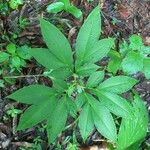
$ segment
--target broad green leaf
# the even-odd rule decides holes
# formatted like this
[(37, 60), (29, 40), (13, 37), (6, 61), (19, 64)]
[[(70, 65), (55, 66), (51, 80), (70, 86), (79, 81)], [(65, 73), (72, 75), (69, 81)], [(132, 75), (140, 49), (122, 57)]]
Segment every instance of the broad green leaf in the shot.
[(10, 7), (13, 9), (17, 9), (19, 5), (23, 4), (23, 0), (10, 0), (9, 3)]
[(4, 52), (0, 52), (0, 63), (2, 63), (8, 60), (10, 55)]
[(146, 58), (148, 59), (144, 59), (144, 63), (143, 68), (144, 66), (143, 70), (143, 74), (144, 73), (146, 78), (149, 79), (150, 79), (150, 58)]
[(45, 67), (50, 70), (52, 69), (53, 70), (63, 67), (65, 67), (65, 64), (60, 60), (56, 58), (58, 57), (54, 57), (56, 56), (52, 54), (48, 49), (42, 48), (32, 48), (31, 50), (30, 48), (30, 53), (37, 61), (39, 63)]
[(98, 42), (101, 30), (100, 27), (101, 29), (101, 24), (100, 13), (99, 6), (97, 7), (93, 10), (85, 21), (80, 30), (78, 34), (77, 40), (76, 43), (76, 69), (82, 65), (83, 65), (82, 63), (84, 60), (84, 58), (87, 52), (88, 54), (90, 50), (91, 52), (93, 48), (93, 46), (94, 46), (96, 42)]
[(87, 138), (91, 133), (94, 128), (94, 124), (91, 111), (91, 108), (89, 104), (88, 104), (84, 105), (84, 106), (80, 114), (79, 119), (79, 125), (78, 123), (80, 131), (80, 132), (83, 139), (85, 141)]
[(87, 94), (86, 97), (87, 97), (89, 104), (90, 102), (92, 113), (92, 115), (96, 129), (105, 137), (114, 142), (116, 142), (117, 137), (117, 133), (115, 124), (113, 118), (111, 114), (105, 106), (103, 105), (91, 95)]
[(130, 51), (123, 60), (122, 63), (122, 67), (124, 72), (130, 74), (134, 74), (140, 71), (142, 71), (143, 67), (143, 56), (138, 52)]
[(40, 24), (42, 33), (44, 40), (46, 43), (51, 53), (58, 59), (62, 62), (66, 64), (68, 68), (70, 68), (72, 70), (73, 59), (72, 56), (72, 50), (68, 41), (65, 36), (61, 33), (59, 29), (54, 26), (54, 25), (47, 21), (43, 19), (40, 19)]
[(126, 76), (121, 75), (119, 76), (112, 77), (108, 79), (103, 82), (98, 86), (98, 90), (103, 91), (107, 91), (112, 93), (116, 93), (120, 94), (126, 92), (132, 88), (137, 82), (137, 80), (133, 78)]
[(65, 11), (67, 11), (71, 14), (77, 18), (79, 18), (83, 15), (82, 14), (81, 10), (74, 6), (72, 6), (68, 7), (69, 8)]
[(14, 56), (11, 61), (13, 67), (18, 68), (21, 66), (21, 60), (18, 56)]
[(111, 50), (108, 55), (110, 57), (110, 61), (109, 61), (107, 69), (108, 71), (114, 73), (112, 74), (116, 74), (119, 69), (120, 69), (121, 65), (122, 59), (119, 53), (119, 52), (112, 50)]
[(96, 87), (104, 78), (104, 71), (99, 71), (92, 73), (89, 78), (86, 85), (88, 87)]
[(46, 10), (48, 11), (46, 12), (53, 13), (57, 13), (61, 11), (65, 8), (64, 5), (64, 3), (60, 2), (57, 2), (53, 3), (49, 5), (48, 6)]
[(83, 63), (94, 63), (100, 60), (104, 57), (106, 57), (108, 53), (114, 44), (114, 38), (105, 38), (107, 39), (103, 39), (96, 42), (90, 50), (86, 52), (85, 56), (83, 61), (85, 62)]
[(132, 35), (129, 39), (130, 43), (129, 48), (133, 50), (139, 50), (140, 51), (142, 46), (143, 46), (142, 38), (140, 36), (136, 35)]
[(132, 117), (130, 117), (123, 119), (119, 130), (118, 141), (118, 150), (126, 149), (131, 146), (138, 142), (140, 144), (143, 140), (146, 135), (147, 131), (148, 121), (148, 113), (146, 108), (141, 98), (137, 95), (135, 95), (133, 105), (134, 115), (133, 119)]
[(77, 70), (76, 71), (77, 74), (81, 76), (88, 76), (92, 74), (94, 72), (99, 68), (97, 65), (93, 64), (87, 64), (81, 67)]
[(9, 52), (11, 54), (15, 54), (16, 50), (16, 45), (11, 43), (12, 44), (8, 44), (6, 48), (7, 52)]
[(45, 120), (50, 116), (52, 111), (56, 104), (56, 99), (53, 95), (52, 97), (49, 97), (46, 101), (42, 101), (38, 104), (33, 105), (28, 108), (22, 115), (20, 119), (19, 124), (17, 128), (17, 130), (23, 130), (29, 128), (30, 128), (44, 120)]
[(67, 117), (68, 112), (66, 106), (66, 100), (64, 96), (62, 99), (58, 101), (58, 103), (55, 108), (53, 108), (54, 110), (52, 114), (47, 118), (48, 120), (47, 125), (47, 129), (48, 139), (49, 143), (53, 143), (56, 138), (58, 135), (59, 134), (63, 131), (66, 123)]
[(7, 98), (15, 100), (22, 103), (29, 104), (37, 104), (37, 103), (46, 101), (46, 100), (50, 99), (50, 96), (55, 95), (55, 91), (53, 89), (43, 85), (38, 85), (38, 84), (36, 85), (32, 85), (25, 87), (22, 88), (8, 96), (7, 97)]
[(97, 95), (102, 104), (107, 108), (113, 113), (116, 115), (124, 118), (128, 116), (132, 116), (133, 114), (131, 105), (128, 103), (126, 99), (122, 98), (122, 97), (117, 95), (113, 93), (102, 91), (97, 91)]

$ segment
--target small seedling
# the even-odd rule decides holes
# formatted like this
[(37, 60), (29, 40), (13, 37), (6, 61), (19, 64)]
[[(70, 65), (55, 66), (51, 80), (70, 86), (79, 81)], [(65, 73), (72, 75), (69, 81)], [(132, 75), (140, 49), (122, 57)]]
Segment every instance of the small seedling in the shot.
[(81, 10), (71, 4), (69, 0), (60, 0), (57, 2), (53, 3), (49, 5), (48, 4), (47, 11), (47, 12), (52, 13), (57, 13), (63, 11), (63, 10), (71, 14), (77, 18), (81, 18), (82, 14)]
[(118, 52), (114, 50), (110, 51), (109, 55), (110, 57), (110, 61), (108, 65), (108, 70), (109, 72), (113, 72), (114, 74), (118, 71), (116, 70), (123, 70), (126, 74), (130, 75), (135, 74), (138, 72), (143, 72), (147, 79), (150, 79), (150, 59), (148, 56), (150, 53), (150, 48), (149, 46), (145, 46), (143, 42), (141, 37), (137, 35), (131, 35), (129, 39), (129, 44), (125, 41), (120, 45), (120, 49), (119, 52)]
[(11, 116), (13, 118), (17, 116), (18, 114), (22, 113), (22, 111), (13, 107), (11, 109), (7, 110), (7, 114)]

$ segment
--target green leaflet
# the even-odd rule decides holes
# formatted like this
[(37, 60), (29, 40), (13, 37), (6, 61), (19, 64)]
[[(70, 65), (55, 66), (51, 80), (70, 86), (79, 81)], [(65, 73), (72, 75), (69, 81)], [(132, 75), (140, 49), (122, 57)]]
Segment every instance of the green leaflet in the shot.
[(83, 61), (85, 62), (83, 63), (94, 63), (102, 59), (103, 57), (107, 56), (108, 53), (114, 44), (114, 38), (105, 38), (107, 39), (103, 39), (98, 41), (94, 44), (92, 48), (85, 53), (85, 56)]
[(79, 67), (83, 65), (84, 58), (87, 52), (92, 50), (92, 49), (96, 42), (98, 42), (99, 36), (100, 36), (101, 28), (100, 30), (101, 25), (100, 14), (99, 10), (99, 6), (97, 7), (93, 10), (85, 21), (80, 30), (78, 34), (77, 40), (76, 43), (76, 69), (78, 70)]
[(52, 69), (53, 70), (63, 67), (64, 67), (67, 65), (60, 60), (47, 49), (43, 48), (33, 48), (31, 49), (30, 50), (30, 54), (35, 58), (38, 63), (42, 65), (46, 68), (50, 70)]
[(85, 65), (79, 68), (80, 69), (76, 71), (77, 74), (84, 77), (84, 76), (88, 76), (92, 73), (96, 71), (96, 70), (100, 67), (94, 64), (85, 64)]
[(138, 71), (142, 71), (143, 67), (143, 56), (138, 52), (130, 51), (123, 60), (122, 63), (122, 65), (123, 71), (129, 74), (134, 74), (138, 72)]
[(77, 18), (79, 18), (83, 15), (82, 14), (81, 10), (74, 6), (71, 6), (67, 8), (67, 11), (71, 14)]
[(8, 96), (7, 97), (7, 98), (15, 100), (22, 103), (29, 104), (35, 104), (46, 101), (51, 98), (50, 97), (50, 96), (55, 95), (55, 90), (51, 88), (41, 85), (37, 85), (39, 84), (35, 85), (31, 85), (23, 88), (19, 90)]
[(133, 114), (131, 105), (127, 102), (127, 100), (113, 93), (102, 91), (100, 91), (100, 90), (96, 92), (98, 97), (101, 102), (101, 104), (103, 104), (107, 108), (113, 113), (118, 116), (125, 118), (128, 116), (132, 116)]
[(112, 50), (108, 53), (109, 58), (110, 56), (110, 61), (109, 61), (107, 69), (108, 71), (113, 73), (114, 74), (118, 73), (117, 72), (121, 67), (121, 63), (122, 59), (120, 54), (119, 53), (119, 52)]
[(138, 81), (133, 78), (126, 76), (121, 75), (119, 76), (112, 77), (108, 79), (103, 82), (98, 86), (98, 90), (108, 91), (108, 92), (120, 94), (126, 92), (132, 88), (137, 82)]
[(87, 82), (86, 87), (96, 87), (104, 78), (104, 71), (97, 71), (93, 73), (92, 73), (89, 78)]
[(63, 131), (67, 120), (68, 113), (66, 103), (66, 97), (64, 97), (60, 100), (59, 100), (55, 108), (53, 108), (54, 110), (51, 115), (51, 116), (48, 117), (47, 120), (48, 118), (47, 127), (47, 131), (49, 144), (54, 142), (54, 141), (58, 135), (59, 134)]
[(118, 141), (117, 146), (118, 144), (118, 150), (126, 149), (135, 144), (140, 144), (143, 140), (146, 135), (147, 131), (148, 121), (148, 113), (146, 108), (140, 97), (137, 95), (135, 95), (133, 104), (134, 116), (133, 118), (129, 117), (126, 118), (122, 120), (122, 121), (118, 136)]
[(91, 110), (93, 120), (96, 128), (103, 136), (114, 142), (116, 142), (117, 137), (117, 133), (115, 124), (113, 118), (111, 114), (105, 106), (103, 105), (98, 101), (91, 95), (89, 94), (85, 94), (87, 100), (91, 107), (92, 112)]
[(147, 79), (150, 79), (150, 59), (149, 58), (145, 58), (144, 61), (144, 67), (142, 72), (144, 73)]
[(57, 13), (63, 10), (64, 8), (64, 3), (60, 2), (57, 2), (53, 3), (49, 5), (48, 4), (47, 11), (47, 12), (52, 13)]
[(84, 106), (80, 114), (79, 121), (78, 125), (79, 125), (80, 132), (83, 139), (85, 141), (87, 138), (91, 133), (94, 128), (94, 124), (91, 111), (91, 108), (89, 104), (88, 104), (84, 105)]
[(33, 105), (28, 108), (23, 114), (20, 119), (19, 124), (17, 128), (17, 130), (24, 130), (24, 129), (32, 127), (37, 124), (44, 120), (47, 120), (47, 116), (48, 118), (51, 114), (52, 110), (52, 108), (54, 108), (56, 104), (56, 100), (55, 96), (51, 96), (50, 98), (45, 101), (41, 101), (40, 103), (36, 104)]
[(4, 52), (0, 52), (0, 63), (2, 63), (8, 60), (10, 55)]
[(43, 19), (40, 19), (40, 21), (41, 29), (44, 40), (46, 43), (50, 51), (54, 56), (55, 54), (55, 57), (61, 61), (66, 64), (66, 66), (72, 70), (73, 68), (73, 64), (72, 51), (69, 43), (65, 36), (52, 24), (47, 21)]
[(142, 46), (143, 46), (142, 38), (140, 36), (136, 35), (132, 35), (129, 39), (130, 43), (129, 48), (133, 50), (139, 50), (140, 51)]

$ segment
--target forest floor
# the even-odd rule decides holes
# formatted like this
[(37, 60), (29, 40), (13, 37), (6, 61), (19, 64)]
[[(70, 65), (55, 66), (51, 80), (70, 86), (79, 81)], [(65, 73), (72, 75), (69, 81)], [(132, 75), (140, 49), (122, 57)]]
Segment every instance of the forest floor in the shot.
[[(18, 9), (9, 11), (4, 15), (0, 14), (0, 49), (1, 51), (16, 34), (17, 36), (14, 42), (18, 45), (22, 45), (26, 44), (32, 47), (40, 47), (45, 46), (45, 43), (43, 42), (39, 26), (38, 16), (43, 16), (54, 24), (61, 29), (61, 30), (68, 38), (70, 42), (74, 46), (75, 41), (78, 31), (82, 24), (84, 20), (91, 11), (99, 2), (98, 0), (94, 0), (90, 3), (85, 0), (72, 0), (73, 4), (82, 10), (83, 14), (83, 18), (79, 19), (76, 19), (72, 16), (64, 12), (56, 14), (50, 14), (46, 12), (46, 6), (53, 1), (47, 0), (38, 0), (34, 1), (26, 0)], [(66, 138), (70, 136), (72, 131), (71, 129), (65, 133), (58, 139), (57, 146), (52, 144), (49, 148), (47, 141), (46, 134), (43, 130), (42, 124), (22, 132), (16, 132), (15, 129), (18, 123), (19, 115), (12, 117), (8, 115), (8, 111), (13, 107), (19, 110), (25, 110), (26, 106), (19, 104), (15, 102), (9, 101), (5, 98), (7, 95), (20, 88), (26, 85), (30, 85), (34, 83), (41, 83), (50, 86), (51, 82), (47, 78), (43, 77), (27, 77), (23, 78), (19, 78), (12, 84), (7, 84), (2, 88), (0, 90), (0, 149), (5, 150), (15, 150), (38, 149), (39, 144), (43, 150), (50, 149), (48, 150), (53, 150), (59, 149), (60, 145), (64, 145), (60, 148), (65, 149), (65, 142)], [(129, 36), (133, 34), (139, 34), (142, 36), (144, 44), (150, 46), (150, 0), (100, 0), (102, 19), (102, 37), (115, 37), (118, 46), (121, 39), (128, 39)], [(139, 73), (134, 76), (140, 80), (140, 84), (136, 85), (135, 90), (140, 94), (144, 101), (150, 113), (150, 80), (146, 80), (142, 74)], [(40, 74), (43, 72), (43, 68), (38, 66), (34, 60), (32, 60), (27, 62), (27, 67), (22, 70), (21, 75)], [(96, 144), (99, 142), (94, 142), (98, 137), (96, 131), (87, 141), (86, 145)], [(20, 17), (28, 19), (29, 23), (24, 27), (22, 29), (18, 23), (18, 20)], [(148, 134), (143, 145), (143, 150), (145, 149), (146, 145), (150, 144), (150, 134)], [(104, 61), (104, 65), (108, 62)], [(34, 144), (35, 147), (31, 146)]]

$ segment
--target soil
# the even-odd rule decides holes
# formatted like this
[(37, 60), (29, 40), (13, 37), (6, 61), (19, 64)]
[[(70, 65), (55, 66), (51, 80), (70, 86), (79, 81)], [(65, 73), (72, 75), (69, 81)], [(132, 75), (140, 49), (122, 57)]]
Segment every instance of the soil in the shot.
[[(19, 45), (23, 45), (25, 44), (30, 45), (33, 47), (42, 47), (46, 44), (43, 42), (39, 26), (38, 16), (42, 16), (60, 28), (62, 32), (66, 35), (72, 44), (73, 49), (78, 31), (84, 20), (92, 9), (100, 2), (98, 0), (94, 0), (93, 2), (89, 3), (85, 0), (72, 0), (72, 3), (82, 10), (83, 14), (83, 18), (78, 20), (64, 12), (55, 15), (49, 14), (45, 11), (47, 5), (53, 1), (47, 0), (38, 0), (34, 1), (26, 0), (24, 4), (18, 8), (18, 10), (11, 11), (6, 15), (0, 15), (0, 44), (2, 49), (6, 46), (8, 42), (7, 38), (2, 38), (2, 35), (7, 35), (11, 40), (14, 33), (18, 33), (18, 37), (14, 41)], [(130, 35), (135, 33), (141, 35), (145, 44), (150, 46), (150, 0), (100, 0), (102, 19), (102, 38), (111, 36), (116, 38), (119, 43), (123, 39), (127, 39)], [(24, 110), (26, 106), (18, 103), (6, 100), (6, 96), (16, 90), (26, 85), (29, 85), (35, 83), (41, 83), (46, 85), (51, 86), (51, 82), (47, 78), (41, 77), (33, 78), (34, 77), (29, 77), (25, 78), (21, 78), (17, 79), (13, 85), (5, 85), (5, 88), (0, 90), (0, 149), (5, 150), (17, 150), (21, 146), (30, 148), (35, 138), (40, 137), (42, 148), (44, 150), (55, 150), (56, 148), (53, 144), (48, 148), (46, 133), (41, 131), (43, 126), (39, 125), (37, 126), (22, 132), (16, 132), (15, 129), (18, 123), (19, 115), (13, 118), (7, 116), (7, 110), (13, 106), (19, 109)], [(140, 83), (135, 86), (135, 90), (140, 94), (144, 101), (150, 113), (150, 80), (146, 80), (142, 74), (138, 73), (133, 77), (140, 79)], [(43, 68), (38, 66), (34, 60), (29, 61), (27, 67), (23, 69), (22, 73), (23, 75), (36, 74), (40, 74), (43, 72)], [(87, 141), (86, 144), (88, 146), (94, 144), (94, 145), (100, 142), (94, 142), (95, 140), (100, 139), (100, 135), (95, 131)], [(29, 19), (29, 25), (22, 29), (18, 26), (18, 17), (24, 17)], [(73, 129), (69, 129), (59, 137), (56, 144), (63, 144), (62, 141), (68, 136), (72, 134)], [(148, 134), (143, 144), (142, 149), (145, 149), (147, 143), (150, 144), (150, 134)], [(83, 142), (78, 132), (77, 131), (78, 142), (82, 145)], [(71, 120), (69, 118), (69, 123)], [(150, 130), (150, 124), (149, 127)]]

